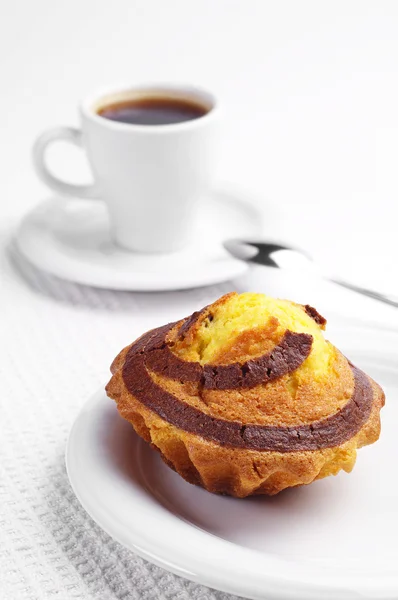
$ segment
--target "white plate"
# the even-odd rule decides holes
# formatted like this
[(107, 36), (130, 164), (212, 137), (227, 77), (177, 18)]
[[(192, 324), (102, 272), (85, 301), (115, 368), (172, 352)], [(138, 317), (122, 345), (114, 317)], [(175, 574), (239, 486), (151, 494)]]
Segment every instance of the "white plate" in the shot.
[(76, 199), (54, 198), (37, 206), (23, 219), (17, 234), (17, 244), (24, 256), (36, 266), (64, 279), (103, 288), (142, 291), (155, 291), (181, 289), (209, 285), (229, 280), (242, 274), (248, 269), (246, 264), (231, 257), (222, 247), (222, 240), (237, 236), (256, 236), (262, 234), (262, 218), (259, 212), (253, 205), (246, 202), (246, 196), (224, 190), (213, 192), (198, 208), (194, 229), (190, 244), (184, 250), (170, 254), (142, 254), (128, 252), (114, 245), (110, 237), (108, 216), (103, 202)]
[(346, 600), (355, 598), (398, 599), (398, 486), (397, 482), (398, 368), (398, 337), (397, 333), (345, 326), (330, 328), (329, 337), (356, 363), (382, 384), (386, 392), (387, 402), (382, 414), (382, 438), (374, 445), (360, 450), (354, 471), (349, 475), (342, 473), (305, 487), (288, 490), (272, 498), (260, 497), (241, 500), (213, 495), (184, 481), (164, 464), (155, 452), (150, 449), (119, 416), (113, 403), (101, 390), (94, 395), (79, 415), (71, 431), (67, 448), (67, 469), (72, 486), (81, 503), (96, 522), (115, 539), (143, 557), (179, 575), (221, 590), (256, 599)]

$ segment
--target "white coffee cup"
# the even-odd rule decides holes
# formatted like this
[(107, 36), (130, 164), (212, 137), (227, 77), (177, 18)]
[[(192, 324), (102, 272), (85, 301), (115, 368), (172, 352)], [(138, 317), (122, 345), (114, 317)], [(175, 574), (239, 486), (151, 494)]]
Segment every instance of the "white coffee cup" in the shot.
[[(216, 149), (218, 106), (213, 95), (197, 87), (172, 85), (147, 85), (138, 87), (120, 87), (113, 90), (96, 93), (83, 101), (80, 108), (82, 130), (66, 127), (58, 127), (44, 132), (35, 143), (33, 150), (34, 164), (38, 175), (51, 189), (59, 193), (77, 197), (104, 200), (108, 208), (110, 219), (111, 235), (117, 244), (131, 251), (148, 252), (170, 252), (181, 248), (189, 239), (192, 227), (195, 206), (212, 186)], [(198, 118), (173, 124), (159, 125), (140, 125), (117, 122), (99, 115), (98, 111), (107, 106), (139, 98), (156, 98), (160, 97), (188, 101), (205, 108), (206, 113)], [(45, 152), (48, 145), (56, 140), (66, 140), (85, 149), (93, 173), (94, 181), (93, 185), (75, 185), (62, 181), (50, 172), (45, 161)]]

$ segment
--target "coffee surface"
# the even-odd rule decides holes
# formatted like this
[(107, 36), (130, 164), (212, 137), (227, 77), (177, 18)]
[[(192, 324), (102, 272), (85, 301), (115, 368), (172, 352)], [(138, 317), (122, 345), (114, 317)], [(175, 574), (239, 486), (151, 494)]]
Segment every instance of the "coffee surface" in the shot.
[(98, 110), (98, 114), (103, 117), (118, 122), (136, 125), (166, 125), (179, 123), (196, 119), (205, 115), (209, 111), (206, 107), (188, 100), (165, 97), (148, 97), (111, 104)]

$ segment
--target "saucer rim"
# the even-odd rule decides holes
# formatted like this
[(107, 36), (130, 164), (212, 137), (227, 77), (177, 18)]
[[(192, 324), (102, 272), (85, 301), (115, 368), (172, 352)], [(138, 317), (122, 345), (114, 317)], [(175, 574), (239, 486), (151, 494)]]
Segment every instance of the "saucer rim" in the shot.
[[(55, 195), (39, 203), (23, 216), (15, 233), (15, 240), (18, 250), (28, 262), (37, 268), (49, 274), (70, 282), (102, 289), (110, 289), (118, 291), (131, 291), (144, 292), (184, 290), (210, 286), (232, 280), (245, 274), (250, 268), (248, 264), (233, 257), (226, 255), (222, 265), (213, 272), (199, 272), (194, 269), (186, 276), (159, 280), (151, 273), (142, 273), (131, 271), (128, 276), (123, 272), (118, 273), (106, 266), (93, 265), (88, 274), (86, 265), (82, 270), (77, 269), (78, 259), (66, 257), (65, 262), (57, 262), (51, 251), (44, 252), (36, 247), (35, 236), (32, 232), (35, 218), (48, 206), (60, 201), (66, 202), (80, 200), (74, 197), (68, 198)], [(207, 197), (206, 202), (218, 197), (220, 202), (230, 201), (234, 206), (238, 206), (242, 213), (246, 213), (248, 221), (253, 228), (253, 236), (262, 235), (264, 218), (254, 195), (243, 191), (241, 188), (225, 185), (215, 187)], [(136, 254), (155, 261), (159, 254)], [(82, 199), (82, 202), (92, 206), (99, 201)], [(48, 246), (47, 251), (51, 246), (51, 242), (41, 242), (40, 243)], [(119, 248), (121, 252), (126, 252), (123, 248)], [(181, 254), (178, 250), (175, 255)]]

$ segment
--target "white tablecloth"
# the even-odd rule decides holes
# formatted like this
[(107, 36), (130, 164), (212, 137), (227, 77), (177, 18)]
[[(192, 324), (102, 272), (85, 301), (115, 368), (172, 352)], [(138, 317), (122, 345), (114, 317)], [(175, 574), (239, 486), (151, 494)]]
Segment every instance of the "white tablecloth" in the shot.
[(80, 506), (69, 485), (65, 469), (64, 452), (68, 431), (79, 409), (95, 390), (108, 379), (110, 362), (121, 348), (150, 327), (185, 316), (231, 289), (266, 289), (272, 293), (314, 303), (325, 312), (340, 309), (351, 315), (371, 316), (398, 324), (396, 311), (350, 293), (321, 285), (318, 281), (301, 282), (270, 271), (258, 271), (239, 281), (191, 291), (156, 294), (115, 292), (85, 287), (62, 281), (38, 271), (19, 255), (13, 242), (14, 223), (9, 222), (1, 230), (0, 365), (1, 370), (0, 459), (0, 598), (6, 600), (89, 599), (114, 600), (157, 599), (226, 599), (226, 595), (186, 581), (144, 561), (115, 542), (96, 525)]
[(10, 241), (10, 227), (1, 232), (1, 348), (0, 352), (1, 386), (0, 447), (0, 599), (5, 600), (89, 599), (114, 600), (156, 599), (205, 600), (226, 598), (226, 595), (183, 580), (145, 561), (118, 545), (94, 523), (79, 504), (70, 487), (65, 470), (64, 453), (68, 431), (79, 409), (91, 394), (107, 380), (109, 364), (120, 348), (131, 340), (141, 331), (155, 324), (187, 314), (232, 287), (226, 285), (190, 292), (153, 295), (101, 291), (64, 282), (38, 272), (20, 257)]

